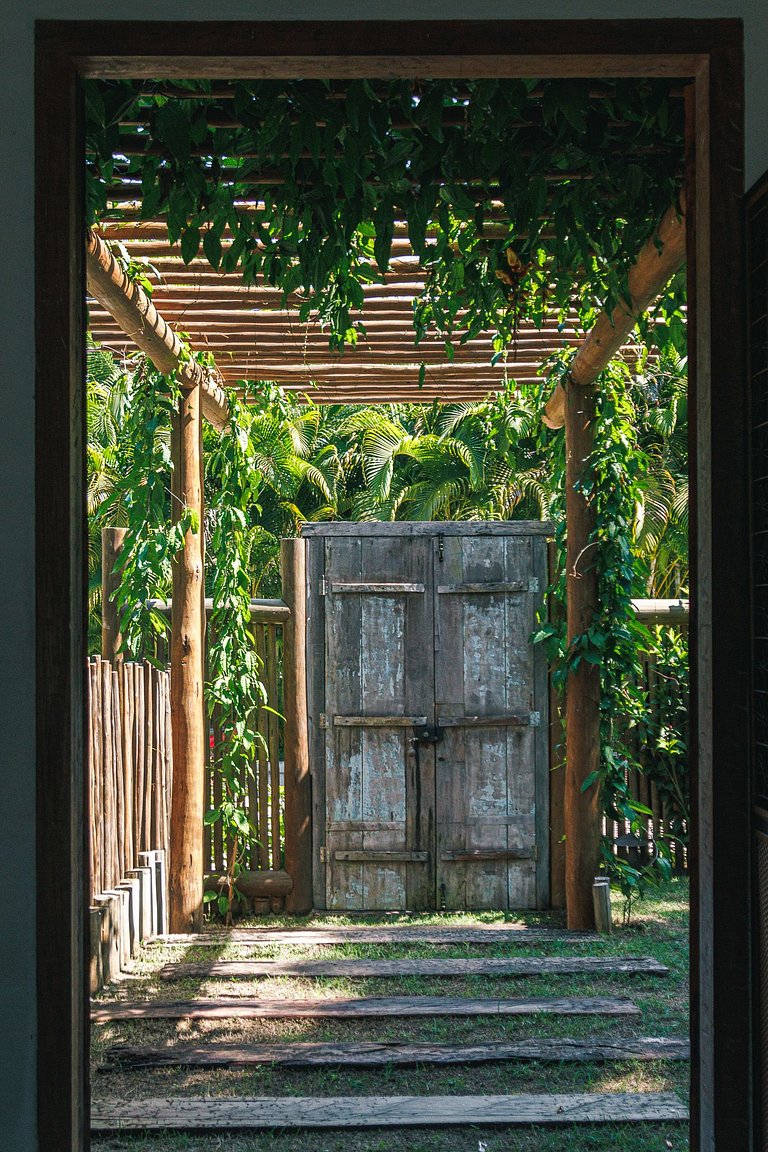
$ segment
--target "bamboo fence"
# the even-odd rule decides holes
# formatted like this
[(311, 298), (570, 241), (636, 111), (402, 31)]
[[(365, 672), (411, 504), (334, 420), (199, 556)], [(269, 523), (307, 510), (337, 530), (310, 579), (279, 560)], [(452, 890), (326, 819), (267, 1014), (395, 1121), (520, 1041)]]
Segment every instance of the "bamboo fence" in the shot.
[(172, 760), (169, 673), (144, 663), (118, 663), (115, 667), (97, 655), (88, 661), (88, 749), (90, 768), (91, 847), (90, 901), (98, 894), (112, 890), (129, 871), (137, 867), (139, 853), (156, 849), (168, 850), (169, 843)]

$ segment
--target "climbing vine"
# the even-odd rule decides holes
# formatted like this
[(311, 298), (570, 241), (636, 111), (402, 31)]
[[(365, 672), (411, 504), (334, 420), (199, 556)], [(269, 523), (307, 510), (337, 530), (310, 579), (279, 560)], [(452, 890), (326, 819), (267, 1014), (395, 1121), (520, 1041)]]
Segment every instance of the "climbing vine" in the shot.
[(117, 598), (124, 648), (131, 656), (156, 662), (157, 641), (166, 635), (169, 625), (165, 614), (151, 604), (152, 599), (164, 601), (169, 596), (172, 582), (172, 561), (182, 548), (187, 531), (199, 532), (200, 526), (196, 514), (188, 508), (179, 509), (174, 523), (170, 516), (170, 482), (171, 466), (170, 443), (171, 419), (181, 393), (175, 379), (162, 376), (147, 358), (142, 358), (135, 367), (134, 382), (118, 434), (118, 454), (130, 464), (116, 480), (112, 494), (100, 507), (99, 516), (102, 523), (108, 522), (109, 513), (116, 504), (121, 505), (126, 522), (126, 534), (117, 562), (121, 575)]
[(221, 802), (206, 813), (205, 824), (221, 823), (228, 846), (226, 892), (206, 893), (206, 901), (217, 900), (219, 911), (230, 921), (243, 854), (257, 837), (246, 804), (248, 783), (259, 744), (267, 748), (255, 722), (259, 708), (267, 705), (267, 694), (260, 677), (261, 669), (251, 632), (251, 580), (248, 567), (250, 553), (249, 512), (258, 499), (261, 481), (249, 432), (254, 416), (232, 392), (228, 393), (230, 424), (207, 453), (206, 472), (211, 494), (207, 518), (210, 531), (207, 544), (213, 602), (208, 645), (209, 677), (205, 692), (210, 713), (217, 709), (219, 739), (213, 755), (224, 788)]
[[(602, 374), (596, 386), (597, 404), (593, 449), (586, 462), (578, 487), (594, 510), (595, 526), (588, 543), (598, 575), (598, 608), (587, 631), (567, 641), (564, 620), (549, 622), (536, 633), (535, 640), (546, 643), (555, 668), (554, 681), (562, 691), (567, 691), (568, 677), (584, 660), (600, 667), (600, 760), (598, 770), (584, 781), (582, 788), (600, 787), (603, 810), (609, 821), (625, 822), (641, 842), (646, 840), (646, 819), (652, 812), (632, 797), (628, 782), (628, 770), (639, 767), (629, 736), (633, 729), (646, 728), (647, 700), (642, 671), (642, 657), (654, 644), (648, 628), (638, 621), (632, 605), (636, 567), (633, 552), (643, 478), (647, 470), (647, 459), (639, 444), (637, 420), (627, 385), (629, 370), (622, 362), (613, 362)], [(668, 847), (662, 840), (654, 845), (655, 857), (640, 869), (614, 854), (612, 841), (604, 836), (602, 847), (602, 865), (624, 893), (627, 915), (635, 896), (641, 894), (647, 884), (670, 874)], [(565, 605), (565, 515), (556, 516), (559, 563), (553, 593)], [(554, 440), (559, 489), (564, 493), (564, 435)], [(557, 365), (561, 373), (566, 362)]]
[[(86, 83), (88, 205), (91, 220), (120, 219), (130, 198), (140, 201), (141, 218), (165, 220), (168, 236), (186, 263), (201, 254), (213, 268), (241, 272), (245, 283), (265, 282), (300, 296), (300, 319), (314, 318), (327, 328), (332, 349), (355, 343), (366, 332), (361, 313), (364, 284), (379, 280), (391, 266), (394, 239), (406, 229), (413, 251), (427, 272), (425, 291), (415, 300), (414, 325), (417, 339), (431, 330), (444, 336), (447, 351), (488, 329), (496, 332), (495, 355), (514, 342), (520, 321), (559, 314), (577, 298), (583, 324), (601, 307), (611, 307), (625, 292), (627, 269), (677, 193), (683, 168), (683, 106), (668, 80), (424, 80), (239, 81), (224, 85), (203, 81), (90, 81)], [(684, 285), (678, 277), (660, 306), (663, 315), (678, 316)], [(648, 340), (680, 341), (682, 325), (647, 326)]]

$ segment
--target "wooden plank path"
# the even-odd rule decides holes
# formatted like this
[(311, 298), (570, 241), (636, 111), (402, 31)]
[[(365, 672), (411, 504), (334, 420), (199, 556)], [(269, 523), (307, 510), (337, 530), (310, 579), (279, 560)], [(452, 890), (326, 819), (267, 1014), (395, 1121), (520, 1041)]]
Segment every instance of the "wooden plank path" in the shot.
[(543, 1014), (565, 1016), (585, 1015), (638, 1016), (641, 1012), (631, 1000), (624, 998), (521, 997), (508, 999), (416, 996), (339, 999), (279, 999), (225, 998), (170, 1002), (120, 1002), (93, 1006), (91, 1017), (94, 1024), (117, 1020), (146, 1019), (202, 1019), (332, 1017), (362, 1018), (373, 1017), (527, 1015)]
[(672, 1038), (644, 1038), (613, 1041), (599, 1037), (585, 1040), (564, 1039), (488, 1042), (464, 1045), (390, 1042), (296, 1042), (240, 1046), (229, 1044), (207, 1043), (203, 1046), (180, 1045), (158, 1048), (117, 1045), (107, 1050), (105, 1069), (176, 1067), (232, 1067), (254, 1065), (267, 1065), (283, 1067), (314, 1067), (345, 1066), (364, 1067), (465, 1064), (514, 1061), (560, 1062), (653, 1061), (685, 1061), (690, 1059), (690, 1046), (687, 1040)]
[(687, 1110), (675, 1093), (632, 1093), (602, 1094), (574, 1094), (490, 1096), (428, 1096), (233, 1098), (190, 1097), (182, 1098), (153, 1098), (92, 1104), (91, 1131), (98, 1132), (169, 1129), (198, 1130), (350, 1128), (487, 1125), (502, 1126), (651, 1121), (687, 1121)]
[(390, 945), (420, 943), (430, 945), (485, 945), (489, 944), (522, 945), (549, 942), (583, 943), (598, 940), (598, 934), (590, 932), (578, 932), (540, 927), (512, 926), (505, 924), (499, 927), (489, 924), (469, 927), (403, 926), (381, 927), (344, 926), (316, 929), (236, 929), (225, 931), (160, 936), (156, 938), (156, 944), (165, 946), (203, 947), (246, 946), (270, 944), (312, 946), (335, 944), (363, 944)]
[(220, 961), (209, 963), (178, 963), (165, 965), (160, 974), (163, 979), (169, 981), (191, 978), (227, 979), (232, 978), (252, 979), (279, 976), (305, 977), (372, 978), (390, 978), (420, 976), (427, 978), (474, 976), (521, 977), (588, 974), (613, 975), (668, 975), (669, 968), (652, 958), (622, 957), (514, 957), (510, 958), (456, 958), (377, 960), (361, 959), (317, 961), (279, 960)]

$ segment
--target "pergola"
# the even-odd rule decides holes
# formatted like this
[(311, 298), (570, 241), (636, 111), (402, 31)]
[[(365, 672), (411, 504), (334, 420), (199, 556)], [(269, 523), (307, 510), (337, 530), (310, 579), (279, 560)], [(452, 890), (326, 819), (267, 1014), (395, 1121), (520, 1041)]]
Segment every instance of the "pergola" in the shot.
[[(586, 337), (578, 331), (576, 313), (536, 325), (522, 321), (512, 347), (492, 362), (489, 331), (456, 346), (453, 361), (446, 357), (443, 339), (429, 338), (415, 347), (412, 326), (413, 301), (424, 287), (426, 273), (411, 250), (405, 223), (396, 224), (390, 269), (381, 282), (365, 285), (361, 316), (367, 335), (342, 353), (329, 353), (327, 335), (316, 322), (299, 318), (300, 296), (283, 303), (281, 290), (262, 285), (244, 287), (238, 273), (215, 272), (203, 258), (184, 263), (162, 220), (142, 221), (136, 185), (127, 182), (110, 192), (123, 218), (89, 233), (87, 259), (90, 329), (94, 339), (118, 353), (134, 343), (166, 374), (179, 368), (182, 397), (172, 437), (176, 501), (202, 514), (201, 418), (223, 429), (229, 418), (224, 388), (244, 380), (274, 381), (292, 393), (325, 403), (466, 401), (483, 398), (510, 378), (523, 383), (538, 380), (541, 363), (565, 345), (579, 347), (566, 378), (550, 397), (543, 416), (549, 427), (565, 427), (567, 459), (567, 606), (569, 639), (587, 630), (597, 605), (597, 571), (583, 559), (595, 516), (576, 483), (591, 450), (595, 410), (594, 382), (612, 357), (620, 353), (636, 322), (686, 260), (684, 197), (670, 207), (639, 253), (629, 275), (628, 296), (609, 313), (603, 313)], [(201, 839), (204, 751), (202, 709), (203, 652), (202, 561), (200, 538), (191, 533), (174, 576), (171, 650), (175, 779), (172, 822), (171, 930), (186, 931), (199, 919), (202, 878)], [(599, 667), (584, 661), (569, 679), (566, 716), (566, 892), (569, 927), (592, 926), (592, 880), (599, 847), (599, 809), (596, 789), (581, 789), (599, 764)], [(107, 244), (118, 240), (132, 260), (144, 262), (157, 282), (150, 297), (121, 267)], [(216, 368), (208, 370), (184, 359), (181, 332), (192, 348), (213, 353)], [(293, 775), (299, 783), (306, 778), (306, 746), (293, 764), (286, 756), (286, 795)], [(506, 235), (508, 222), (500, 202), (489, 225), (490, 234)]]

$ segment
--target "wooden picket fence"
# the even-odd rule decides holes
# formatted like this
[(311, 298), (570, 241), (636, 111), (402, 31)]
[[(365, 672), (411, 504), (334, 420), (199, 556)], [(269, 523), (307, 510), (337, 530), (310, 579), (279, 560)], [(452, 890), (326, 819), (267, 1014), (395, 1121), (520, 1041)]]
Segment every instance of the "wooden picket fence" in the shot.
[(97, 655), (89, 660), (87, 667), (89, 709), (88, 718), (88, 748), (90, 768), (91, 840), (91, 865), (90, 898), (113, 889), (139, 862), (139, 853), (154, 850), (168, 850), (170, 829), (170, 802), (172, 782), (172, 758), (169, 673), (145, 663), (121, 663), (114, 667)]
[[(261, 662), (263, 683), (267, 693), (266, 707), (259, 708), (254, 725), (263, 738), (253, 762), (243, 780), (239, 781), (240, 794), (245, 797), (249, 820), (258, 835), (242, 862), (243, 867), (253, 870), (281, 870), (284, 866), (283, 786), (281, 756), (283, 737), (283, 684), (282, 679), (283, 625), (290, 612), (282, 601), (253, 601), (251, 619), (256, 652)], [(217, 808), (224, 797), (224, 785), (220, 769), (221, 733), (221, 717), (214, 711), (211, 726), (211, 742), (207, 794), (208, 807)], [(205, 829), (204, 858), (208, 872), (221, 874), (227, 870), (230, 848), (219, 821)]]

